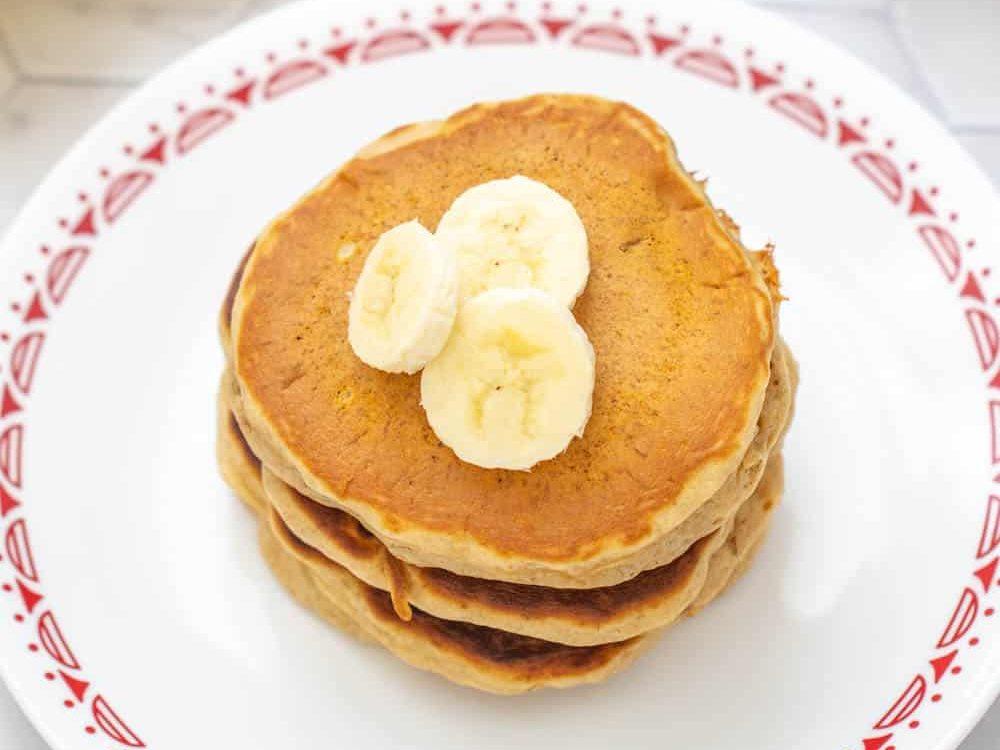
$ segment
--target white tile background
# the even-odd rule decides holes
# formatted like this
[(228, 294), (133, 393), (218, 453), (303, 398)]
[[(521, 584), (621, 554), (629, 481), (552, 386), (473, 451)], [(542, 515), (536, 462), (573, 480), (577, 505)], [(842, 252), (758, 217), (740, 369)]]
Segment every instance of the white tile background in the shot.
[[(26, 197), (60, 155), (97, 118), (139, 82), (198, 43), (244, 19), (279, 4), (283, 0), (0, 0), (0, 233), (4, 230)], [(941, 118), (1000, 186), (1000, 0), (759, 0), (758, 4), (771, 9), (849, 49), (889, 77)], [(45, 750), (46, 746), (19, 711), (8, 692), (0, 684), (0, 749)], [(963, 746), (961, 750), (996, 750), (1000, 745), (1000, 704), (996, 705)]]

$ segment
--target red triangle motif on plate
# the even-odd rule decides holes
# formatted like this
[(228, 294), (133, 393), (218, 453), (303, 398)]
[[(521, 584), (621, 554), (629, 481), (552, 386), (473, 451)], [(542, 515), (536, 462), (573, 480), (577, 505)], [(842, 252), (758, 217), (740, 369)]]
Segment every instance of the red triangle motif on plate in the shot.
[(768, 87), (780, 83), (780, 79), (776, 76), (765, 72), (750, 65), (748, 69), (750, 76), (752, 90), (756, 92)]
[(990, 563), (975, 571), (974, 575), (979, 579), (983, 586), (984, 593), (988, 593), (991, 586), (996, 577), (997, 567), (1000, 562), (1000, 558), (995, 557)]
[(244, 106), (249, 106), (253, 90), (256, 85), (256, 80), (250, 80), (229, 91), (225, 95), (225, 99), (235, 102)]
[(59, 669), (59, 674), (73, 695), (79, 702), (83, 702), (84, 697), (90, 684), (89, 682), (77, 679), (67, 674), (63, 671)]
[(661, 34), (649, 33), (649, 39), (653, 46), (654, 51), (657, 56), (661, 55), (666, 51), (680, 44), (680, 40), (673, 38), (660, 35)]
[(565, 19), (540, 19), (540, 23), (547, 31), (551, 39), (555, 39), (567, 28), (573, 25), (574, 21)]
[(2, 399), (0, 402), (0, 418), (6, 417), (10, 414), (20, 411), (22, 407), (18, 403), (14, 398), (8, 385), (5, 385), (3, 390)]
[(20, 506), (20, 502), (5, 490), (1, 484), (0, 486), (0, 517), (5, 517), (13, 510)]
[(912, 192), (909, 214), (911, 216), (920, 214), (934, 216), (936, 213), (925, 197), (915, 188)]
[(967, 279), (960, 292), (961, 297), (977, 299), (982, 302), (985, 302), (985, 297), (977, 280), (973, 274), (969, 272)]
[(838, 120), (838, 145), (843, 146), (852, 143), (863, 143), (867, 141), (866, 137), (855, 128), (843, 120)]
[(864, 750), (879, 750), (885, 746), (888, 741), (892, 738), (893, 734), (891, 733), (886, 735), (874, 738), (863, 739)]
[(982, 302), (986, 302), (986, 296), (975, 277), (970, 273), (962, 286), (962, 290), (957, 295), (961, 297), (967, 297), (971, 299), (976, 299)]
[(47, 314), (42, 304), (40, 293), (36, 291), (25, 314), (24, 321), (29, 322), (36, 320), (43, 320), (48, 318)]
[(83, 215), (71, 231), (71, 234), (75, 236), (96, 236), (97, 234), (94, 219), (94, 210), (92, 207)]
[(29, 615), (37, 605), (44, 597), (28, 588), (18, 579), (16, 582), (21, 596)]
[(140, 154), (140, 160), (163, 164), (165, 163), (165, 148), (167, 140), (164, 135)]
[(934, 671), (934, 679), (935, 683), (939, 682), (953, 662), (958, 652), (956, 649), (940, 657), (930, 660), (930, 664)]
[(350, 54), (356, 46), (356, 42), (352, 41), (337, 46), (328, 48), (323, 51), (325, 55), (334, 59), (342, 64), (346, 64)]
[(431, 29), (435, 31), (446, 43), (450, 42), (455, 34), (465, 23), (458, 21), (450, 21), (448, 22), (440, 22), (431, 24)]

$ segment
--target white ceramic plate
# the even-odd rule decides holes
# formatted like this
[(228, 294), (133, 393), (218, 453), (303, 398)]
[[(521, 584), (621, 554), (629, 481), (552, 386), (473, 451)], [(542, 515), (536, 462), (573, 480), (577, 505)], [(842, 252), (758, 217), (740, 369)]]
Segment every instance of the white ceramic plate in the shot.
[[(621, 4), (414, 3), (306, 3), (256, 20), (188, 57), (131, 97), (81, 141), (28, 204), (0, 250), (0, 390), (0, 583), (0, 665), (27, 713), (57, 750), (102, 747), (552, 747), (850, 748), (864, 750), (954, 748), (1000, 688), (1000, 571), (1000, 391), (997, 281), (989, 275), (1000, 239), (1000, 206), (988, 182), (947, 134), (905, 96), (846, 54), (760, 10), (720, 2)], [(214, 464), (214, 394), (222, 360), (215, 337), (215, 313), (237, 260), (263, 223), (365, 143), (400, 123), (445, 115), (471, 103), (547, 90), (592, 92), (630, 101), (660, 119), (675, 137), (686, 164), (709, 176), (712, 196), (742, 223), (751, 244), (775, 241), (788, 297), (782, 328), (803, 366), (799, 409), (787, 446), (787, 498), (758, 562), (744, 580), (704, 614), (675, 628), (634, 669), (600, 687), (500, 699), (457, 688), (330, 630), (291, 602), (258, 560), (251, 519), (220, 482)]]

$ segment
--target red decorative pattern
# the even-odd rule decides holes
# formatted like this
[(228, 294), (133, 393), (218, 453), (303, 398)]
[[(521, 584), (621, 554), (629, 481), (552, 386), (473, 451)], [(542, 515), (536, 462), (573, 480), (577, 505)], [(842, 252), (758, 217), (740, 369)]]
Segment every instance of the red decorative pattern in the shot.
[[(438, 7), (434, 16), (418, 23), (408, 11), (398, 14), (403, 25), (376, 32), (377, 20), (368, 19), (359, 38), (345, 40), (339, 27), (331, 31), (334, 43), (312, 44), (309, 39), (290, 40), (291, 56), (282, 62), (274, 51), (262, 55), (264, 71), (252, 76), (242, 67), (232, 72), (235, 80), (202, 87), (207, 101), (190, 110), (182, 101), (174, 106), (179, 120), (173, 127), (147, 126), (154, 139), (143, 147), (123, 146), (129, 165), (114, 175), (105, 165), (97, 173), (106, 184), (94, 206), (82, 191), (77, 197), (85, 207), (75, 220), (60, 218), (56, 223), (63, 235), (58, 253), (43, 245), (44, 274), (26, 274), (26, 281), (43, 280), (26, 301), (11, 303), (23, 330), (0, 334), (0, 341), (11, 342), (7, 380), (0, 391), (0, 522), (10, 579), (1, 586), (17, 603), (12, 621), (22, 624), (34, 617), (36, 641), (29, 639), (28, 650), (51, 659), (55, 666), (41, 673), (48, 682), (60, 678), (71, 697), (61, 701), (70, 708), (90, 701), (91, 723), (83, 729), (128, 747), (146, 746), (83, 675), (83, 669), (48, 603), (31, 544), (23, 493), (22, 459), (26, 410), (48, 326), (95, 249), (93, 242), (123, 218), (155, 184), (160, 172), (234, 124), (242, 114), (320, 81), (342, 69), (459, 44), (466, 47), (543, 44), (568, 46), (601, 54), (651, 58), (684, 73), (756, 98), (787, 120), (790, 126), (829, 143), (913, 223), (914, 235), (927, 250), (954, 291), (969, 328), (980, 366), (990, 376), (986, 381), (991, 473), (1000, 484), (1000, 392), (1000, 330), (987, 305), (983, 286), (990, 269), (969, 269), (962, 250), (975, 248), (975, 239), (960, 240), (933, 220), (938, 214), (931, 201), (940, 191), (909, 184), (892, 158), (872, 145), (868, 116), (851, 119), (839, 116), (845, 105), (842, 96), (831, 97), (829, 108), (817, 97), (815, 80), (804, 81), (808, 94), (788, 88), (785, 63), (761, 64), (752, 48), (730, 56), (719, 34), (697, 43), (688, 24), (674, 24), (668, 32), (654, 15), (627, 26), (619, 9), (603, 18), (584, 5), (542, 3), (537, 14), (508, 2), (487, 16), (477, 1), (466, 10)], [(982, 601), (995, 585), (1000, 556), (1000, 495), (988, 497), (981, 533), (968, 576), (930, 654), (913, 675), (899, 680), (905, 685), (860, 741), (862, 750), (895, 750), (905, 729), (919, 728), (918, 712), (942, 700), (941, 685), (963, 671), (955, 662), (981, 639), (972, 633), (982, 617), (993, 617), (995, 609)], [(883, 141), (886, 152), (896, 146), (893, 138)], [(919, 165), (911, 161), (906, 171), (912, 175)]]

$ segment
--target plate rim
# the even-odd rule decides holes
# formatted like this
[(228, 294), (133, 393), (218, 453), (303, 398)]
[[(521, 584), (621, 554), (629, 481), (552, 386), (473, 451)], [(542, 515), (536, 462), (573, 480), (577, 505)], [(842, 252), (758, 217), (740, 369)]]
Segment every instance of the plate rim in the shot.
[[(837, 103), (831, 108), (820, 107), (819, 115), (809, 104), (809, 92), (789, 91), (783, 80), (784, 67), (779, 71), (759, 69), (757, 74), (749, 72), (757, 62), (748, 54), (745, 61), (733, 63), (732, 56), (712, 47), (686, 48), (686, 31), (661, 33), (653, 23), (640, 32), (631, 26), (627, 30), (639, 46), (638, 54), (662, 57), (677, 68), (702, 77), (715, 84), (726, 86), (735, 79), (732, 87), (738, 91), (765, 98), (772, 109), (823, 139), (833, 143), (832, 119), (837, 118), (836, 146), (852, 156), (852, 163), (896, 206), (904, 205), (910, 217), (928, 217), (914, 220), (930, 225), (931, 217), (938, 218), (932, 197), (907, 184), (905, 175), (887, 154), (891, 149), (889, 142), (881, 149), (864, 149), (873, 153), (873, 158), (854, 161), (868, 142), (861, 127), (848, 121), (846, 131), (842, 129), (845, 119), (836, 115)], [(214, 59), (227, 43), (236, 43), (244, 34), (249, 38), (251, 28), (263, 27), (274, 17), (302, 13), (323, 7), (320, 0), (304, 1), (279, 8), (240, 24), (185, 55), (123, 98), (75, 143), (48, 173), (10, 225), (0, 243), (0, 265), (5, 271), (18, 265), (23, 255), (14, 248), (17, 235), (40, 226), (40, 222), (32, 220), (48, 193), (64, 193), (67, 181), (60, 175), (74, 173), (93, 145), (106, 139), (118, 122), (123, 121), (175, 78), (190, 81), (197, 64), (204, 60)], [(132, 176), (117, 185), (117, 198), (107, 201), (123, 172), (115, 173), (104, 193), (105, 205), (87, 204), (79, 217), (60, 226), (68, 241), (74, 242), (83, 237), (95, 238), (119, 217), (155, 178), (145, 181), (142, 173), (165, 166), (170, 157), (168, 139), (158, 155), (155, 145), (161, 139), (174, 138), (175, 159), (184, 155), (186, 149), (193, 150), (229, 124), (221, 114), (216, 128), (195, 132), (187, 146), (181, 146), (183, 125), (175, 131), (151, 132), (154, 148), (126, 149), (126, 155), (135, 162)], [(957, 247), (958, 261), (952, 252), (958, 243), (942, 219), (935, 224), (943, 233), (935, 231), (933, 242), (921, 231), (920, 238), (937, 260), (949, 284), (959, 289), (959, 301), (969, 322), (977, 352), (984, 371), (991, 371), (998, 355), (994, 349), (991, 354), (987, 318), (996, 329), (992, 316), (974, 302), (985, 302), (981, 287), (971, 271), (967, 277), (962, 275), (961, 248)], [(295, 54), (304, 59), (309, 58), (318, 65), (292, 68), (285, 62), (267, 58), (272, 67), (266, 82), (256, 80), (246, 96), (278, 99), (286, 94), (323, 78), (326, 70), (358, 63), (359, 50), (371, 49), (382, 31), (370, 26), (371, 36), (342, 51), (342, 57), (324, 50), (320, 53), (302, 48)], [(783, 27), (785, 32), (808, 38), (827, 53), (848, 58), (881, 86), (891, 90), (895, 98), (916, 109), (924, 121), (934, 124), (940, 138), (957, 145), (953, 137), (919, 103), (849, 52), (821, 38), (813, 32), (791, 23), (771, 11), (734, 2), (713, 0), (712, 5), (722, 8), (739, 5), (743, 11), (766, 19), (768, 23)], [(879, 750), (887, 745), (902, 722), (910, 720), (922, 706), (929, 682), (923, 671), (918, 671), (914, 679), (860, 741), (866, 750)], [(994, 672), (990, 680), (985, 678), (978, 694), (963, 711), (955, 714), (956, 720), (950, 730), (942, 732), (938, 750), (957, 747), (1000, 693), (1000, 673)], [(571, 3), (543, 3), (541, 12), (507, 7), (506, 15), (524, 20), (536, 34), (531, 43), (549, 42), (562, 44), (581, 27), (590, 10), (580, 6), (578, 15), (561, 27), (545, 25), (543, 19), (557, 20), (551, 8), (556, 5), (567, 6)], [(982, 584), (984, 597), (996, 582), (998, 557), (995, 553), (1000, 549), (1000, 499), (992, 496), (988, 502), (976, 561), (992, 557), (991, 561), (970, 574)], [(77, 744), (59, 735), (46, 719), (48, 712), (35, 701), (28, 701), (28, 691), (21, 686), (21, 675), (5, 660), (0, 660), (0, 675), (10, 688), (15, 700), (45, 740), (54, 747), (67, 748)], [(75, 271), (58, 297), (53, 291), (50, 277), (57, 257), (47, 261), (47, 296), (41, 287), (40, 278), (38, 288), (25, 304), (19, 306), (14, 312), (23, 316), (28, 335), (47, 323), (50, 315), (57, 308), (75, 276)], [(30, 393), (30, 375), (27, 389), (19, 389), (16, 372), (5, 371), (0, 383), (3, 387), (0, 403), (0, 454), (11, 445), (3, 440), (15, 426), (24, 426), (22, 421), (12, 422), (10, 417), (21, 413)], [(98, 693), (91, 701), (96, 728), (88, 725), (87, 732), (94, 735), (98, 729), (122, 744), (140, 747), (145, 745), (114, 712)], [(952, 648), (958, 640), (944, 644), (951, 628), (956, 634), (971, 613), (969, 628), (976, 618), (981, 599), (976, 590), (966, 585), (937, 648)], [(5, 525), (5, 540), (12, 538), (11, 530), (19, 523), (22, 530), (13, 534), (15, 551), (20, 547), (21, 566), (32, 560), (23, 515), (8, 521), (7, 516), (15, 510), (4, 510), (0, 525)], [(994, 472), (1000, 460), (1000, 400), (989, 399), (989, 408)], [(619, 37), (609, 33), (595, 38), (594, 54), (632, 54), (621, 50), (631, 48)], [(46, 628), (45, 650), (55, 661), (53, 668), (66, 667), (49, 649), (54, 648), (58, 656), (75, 662), (75, 656), (62, 650), (58, 642), (61, 637), (57, 622), (54, 628)], [(433, 48), (451, 44), (456, 31), (446, 32), (431, 25), (420, 29)], [(1000, 199), (981, 167), (958, 146), (964, 160), (961, 168), (973, 171), (989, 187), (993, 204), (1000, 208)], [(29, 606), (30, 596), (24, 593), (22, 586), (34, 593), (30, 586), (33, 582), (30, 576), (16, 582), (28, 615), (33, 615), (34, 605)], [(225, 105), (236, 118), (253, 108), (239, 108), (241, 98), (237, 95)], [(595, 26), (623, 28), (627, 23), (617, 14), (611, 21), (591, 24)], [(361, 3), (349, 3), (336, 8), (333, 12), (346, 14), (367, 6)], [(474, 3), (470, 10), (451, 15), (461, 16), (464, 24), (471, 26), (475, 7), (480, 3)], [(402, 0), (383, 0), (376, 5), (403, 11)], [(11, 480), (6, 464), (0, 471), (8, 487), (13, 485), (19, 494), (22, 487)], [(618, 6), (627, 6), (631, 14), (644, 6), (643, 2), (624, 0)], [(267, 86), (272, 83), (275, 96), (269, 98)], [(4, 484), (0, 481), (0, 489), (13, 497)], [(937, 675), (938, 666), (931, 660), (933, 675)], [(959, 640), (969, 633), (966, 627), (959, 635)], [(972, 306), (961, 301), (972, 298)], [(14, 279), (16, 274), (6, 274), (5, 278)], [(979, 321), (980, 329), (973, 322), (973, 316)], [(687, 68), (680, 60), (691, 61)], [(783, 90), (769, 91), (774, 85)], [(987, 366), (986, 356), (993, 357)], [(420, 6), (431, 4), (420, 0)], [(967, 591), (976, 599), (968, 599)], [(63, 638), (62, 647), (69, 648)], [(184, 124), (194, 118), (192, 113)], [(984, 189), (980, 186), (973, 186), (974, 190)], [(11, 561), (9, 553), (4, 561)], [(377, 62), (374, 56), (369, 62)]]

